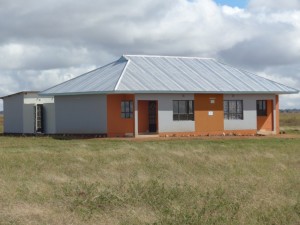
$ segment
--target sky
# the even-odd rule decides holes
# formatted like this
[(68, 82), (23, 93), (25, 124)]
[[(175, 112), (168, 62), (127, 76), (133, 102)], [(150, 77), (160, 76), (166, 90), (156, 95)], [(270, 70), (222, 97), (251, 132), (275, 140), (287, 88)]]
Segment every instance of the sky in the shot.
[[(23, 0), (0, 0), (0, 96), (28, 90), (43, 90), (93, 69), (118, 59), (122, 54), (138, 54), (212, 57), (232, 65), (252, 72), (285, 85), (300, 89), (300, 0), (215, 0), (142, 0), (89, 0), (83, 1), (75, 0), (27, 0), (25, 5)], [(300, 94), (280, 95), (280, 108), (300, 108)], [(2, 101), (0, 101), (0, 112), (3, 108)]]

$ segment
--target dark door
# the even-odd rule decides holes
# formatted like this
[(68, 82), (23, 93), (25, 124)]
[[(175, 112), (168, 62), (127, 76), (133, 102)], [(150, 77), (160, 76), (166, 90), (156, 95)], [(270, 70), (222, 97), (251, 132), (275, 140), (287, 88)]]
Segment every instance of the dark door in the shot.
[(156, 118), (157, 116), (156, 101), (149, 101), (148, 106), (149, 123), (149, 132), (157, 132), (157, 122), (156, 124), (157, 118)]

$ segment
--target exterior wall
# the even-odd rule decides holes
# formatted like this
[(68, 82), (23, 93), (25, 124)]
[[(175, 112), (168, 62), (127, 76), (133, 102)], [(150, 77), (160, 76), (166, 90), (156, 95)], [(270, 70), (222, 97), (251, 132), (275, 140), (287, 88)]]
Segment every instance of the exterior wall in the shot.
[(4, 133), (23, 133), (23, 95), (21, 92), (20, 94), (9, 96), (3, 99), (4, 105)]
[(266, 116), (257, 116), (257, 130), (271, 131), (275, 130), (273, 128), (273, 101), (271, 100), (267, 100), (266, 105), (267, 103), (266, 107), (267, 111)]
[(223, 95), (221, 94), (195, 94), (195, 100), (194, 104), (195, 112), (195, 120), (196, 132), (223, 132), (224, 130), (224, 125), (223, 102)]
[[(195, 132), (195, 121), (173, 121), (173, 100), (194, 100), (194, 94), (135, 94), (135, 105), (137, 106), (137, 102), (140, 100), (154, 100), (158, 101), (158, 133), (169, 132)], [(135, 134), (138, 135), (138, 107), (135, 108)]]
[(279, 134), (280, 132), (279, 116), (280, 116), (279, 109), (279, 95), (276, 95), (275, 98), (275, 107), (272, 107), (275, 109), (275, 113), (273, 117), (275, 118), (275, 123), (274, 127), (275, 127), (276, 134)]
[(44, 133), (47, 134), (54, 134), (56, 133), (55, 120), (55, 104), (51, 103), (45, 103), (47, 104), (43, 104), (44, 122)]
[(55, 115), (56, 133), (61, 134), (99, 134), (107, 132), (107, 124), (106, 120), (107, 116), (106, 111), (106, 95), (78, 95), (74, 96), (55, 96)]
[(36, 93), (26, 93), (28, 94), (24, 94), (24, 104), (39, 104), (54, 103), (54, 97), (40, 96)]
[(125, 100), (132, 100), (134, 104), (133, 108), (134, 107), (135, 107), (134, 95), (128, 94), (109, 94), (111, 95), (107, 95), (107, 133), (109, 137), (124, 136), (128, 134), (133, 136), (134, 132), (134, 116), (133, 114), (133, 118), (121, 118), (121, 102)]
[(24, 104), (23, 107), (23, 133), (26, 134), (30, 134), (35, 133), (34, 126), (35, 119), (34, 110), (35, 105), (33, 104)]
[[(236, 95), (224, 95), (224, 100), (243, 100), (243, 104), (244, 118), (243, 120), (224, 120), (224, 129), (227, 130), (257, 130), (257, 119), (256, 104), (256, 100), (273, 100), (273, 104), (274, 102), (275, 103), (275, 95), (268, 94), (262, 95), (264, 94), (250, 95), (240, 95), (234, 94)], [(276, 108), (274, 103), (273, 109), (273, 114), (274, 118), (277, 118), (276, 109)], [(274, 122), (273, 127), (276, 127), (276, 119), (272, 122)]]

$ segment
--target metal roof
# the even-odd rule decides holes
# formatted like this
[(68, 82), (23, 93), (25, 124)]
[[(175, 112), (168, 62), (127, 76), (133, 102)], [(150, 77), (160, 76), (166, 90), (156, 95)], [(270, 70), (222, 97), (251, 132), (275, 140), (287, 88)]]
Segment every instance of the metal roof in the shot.
[(32, 94), (37, 94), (40, 92), (38, 91), (23, 91), (15, 93), (0, 97), (0, 99), (2, 99), (16, 95), (23, 94), (29, 94), (27, 93)]
[(162, 56), (128, 55), (124, 55), (118, 60), (109, 64), (41, 92), (41, 94), (48, 95), (68, 95), (81, 94), (104, 93), (250, 93), (275, 93), (279, 94), (298, 93), (298, 90), (256, 75), (241, 69), (236, 68), (211, 58), (184, 57)]

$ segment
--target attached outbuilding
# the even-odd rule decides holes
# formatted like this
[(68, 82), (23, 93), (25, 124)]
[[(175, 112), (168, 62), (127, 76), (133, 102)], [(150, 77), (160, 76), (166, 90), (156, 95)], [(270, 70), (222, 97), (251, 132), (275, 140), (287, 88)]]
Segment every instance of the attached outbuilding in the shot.
[[(54, 98), (53, 105), (54, 113), (51, 120), (44, 120), (45, 127), (51, 127), (51, 132), (58, 134), (103, 134), (111, 137), (136, 136), (152, 134), (163, 136), (178, 135), (210, 135), (239, 134), (255, 134), (259, 132), (279, 133), (279, 95), (298, 93), (298, 90), (261, 77), (244, 70), (236, 68), (211, 58), (130, 55), (125, 55), (116, 61), (48, 89), (39, 93), (39, 97)], [(18, 127), (17, 122), (12, 123), (9, 119), (9, 127)], [(8, 107), (4, 103), (4, 114)], [(45, 133), (50, 132), (46, 128)]]
[(55, 133), (55, 124), (54, 97), (48, 96), (39, 96), (38, 92), (34, 91), (24, 91), (13, 94), (1, 97), (3, 99), (4, 113), (4, 133), (9, 134), (23, 134), (46, 133)]

